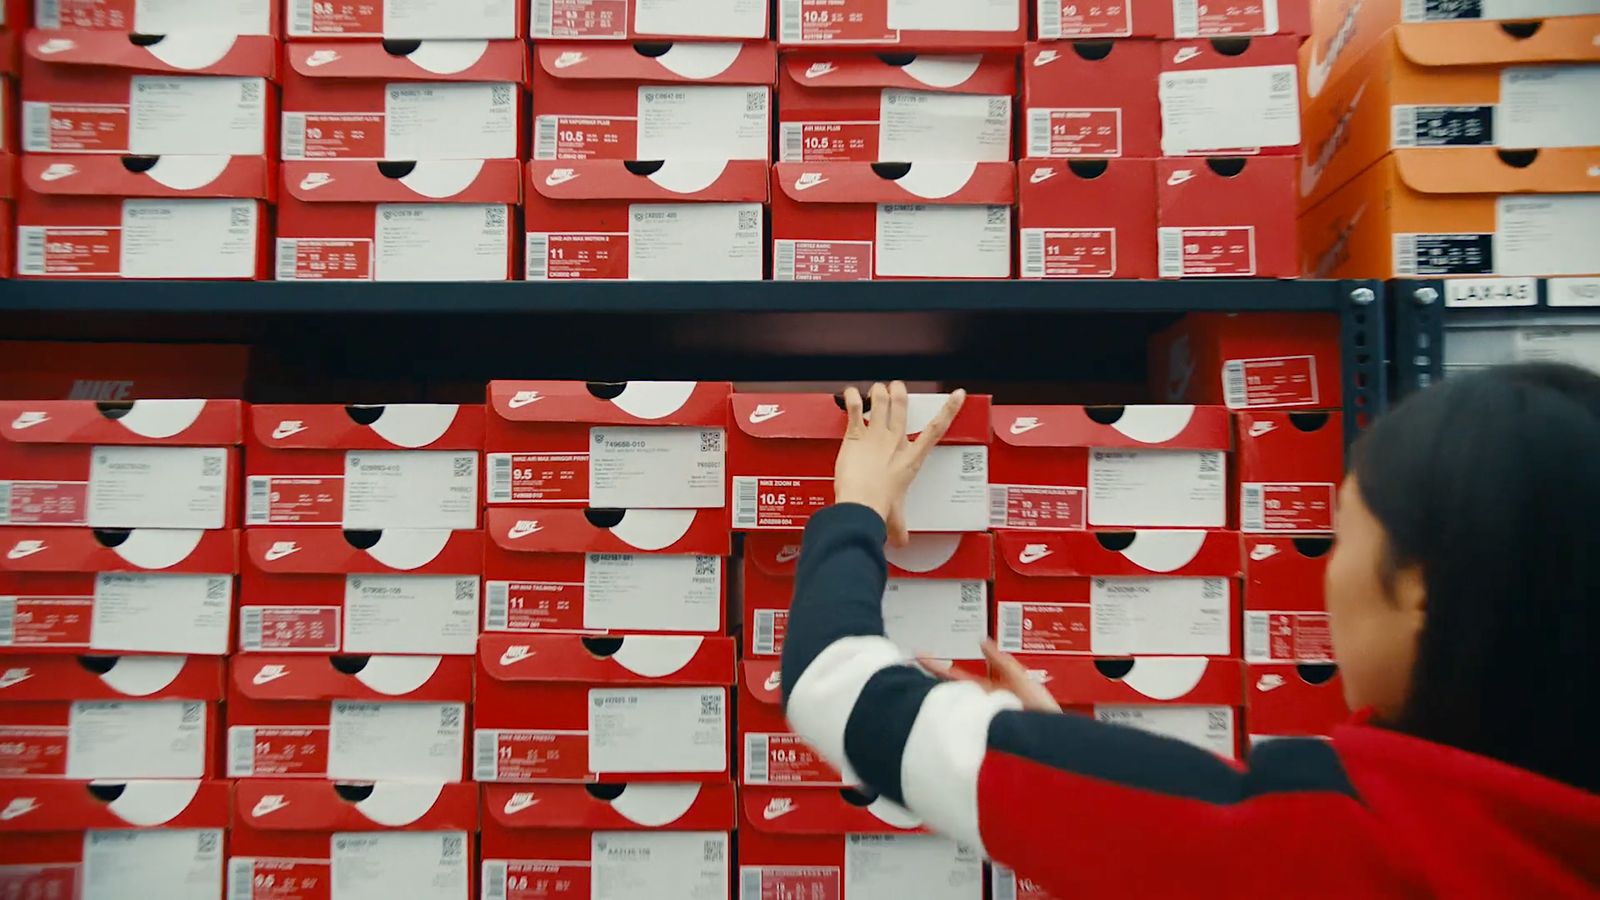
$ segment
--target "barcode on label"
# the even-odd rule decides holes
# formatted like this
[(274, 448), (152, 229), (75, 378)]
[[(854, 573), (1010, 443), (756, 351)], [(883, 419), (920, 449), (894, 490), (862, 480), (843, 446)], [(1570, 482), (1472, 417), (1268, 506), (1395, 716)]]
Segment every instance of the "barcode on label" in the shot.
[(755, 631), (752, 646), (753, 653), (757, 655), (775, 655), (778, 651), (775, 638), (776, 610), (756, 610), (754, 616)]
[(539, 116), (536, 120), (536, 129), (534, 159), (539, 160), (557, 160), (558, 126), (558, 118), (553, 116)]
[(31, 152), (47, 152), (51, 149), (50, 132), (50, 104), (31, 102), (23, 104), (24, 149)]
[(1038, 31), (1040, 40), (1056, 39), (1061, 37), (1062, 26), (1061, 15), (1061, 5), (1064, 0), (1038, 0), (1037, 5)]
[(241, 611), (240, 642), (241, 649), (247, 651), (257, 651), (263, 649), (263, 607), (243, 607)]
[(507, 872), (507, 863), (503, 861), (492, 861), (486, 860), (483, 864), (483, 900), (506, 900), (507, 894), (506, 876)]
[(11, 646), (15, 641), (15, 622), (17, 597), (0, 597), (0, 646)]
[(1417, 274), (1417, 234), (1395, 234), (1394, 239), (1394, 269), (1397, 276), (1409, 276)]
[(1417, 119), (1416, 108), (1412, 106), (1396, 106), (1393, 110), (1393, 123), (1392, 146), (1396, 148), (1413, 147), (1417, 145)]
[(1017, 892), (1016, 881), (1014, 873), (996, 864), (993, 868), (992, 893), (993, 900), (1017, 900)]
[(735, 502), (734, 507), (734, 528), (753, 528), (759, 525), (758, 508), (758, 480), (754, 478), (742, 477), (734, 479)]
[(18, 259), (18, 273), (26, 275), (46, 275), (46, 233), (44, 228), (36, 227), (19, 227)]
[(549, 234), (535, 234), (531, 233), (527, 235), (526, 254), (526, 280), (544, 280), (548, 278), (549, 242)]
[(254, 858), (234, 858), (229, 861), (227, 896), (229, 900), (253, 900), (254, 894)]
[(804, 162), (803, 125), (796, 123), (782, 123), (780, 127), (780, 162)]
[(485, 631), (501, 631), (508, 630), (509, 582), (488, 582), (486, 589), (486, 597), (484, 627)]
[(1258, 484), (1244, 484), (1241, 489), (1241, 499), (1240, 506), (1242, 531), (1264, 531), (1264, 507), (1262, 486)]
[(779, 0), (781, 21), (780, 32), (780, 41), (785, 42), (800, 42), (802, 38), (801, 15), (801, 0)]
[(1008, 523), (1008, 487), (1004, 485), (989, 485), (989, 518), (991, 527), (1000, 528), (1006, 527)]
[(740, 889), (739, 900), (762, 900), (762, 870), (757, 867), (741, 867), (740, 876)]
[[(38, 0), (36, 7), (36, 27), (43, 29), (60, 29), (60, 11), (59, 0)], [(13, 23), (13, 28), (21, 28), (20, 24)]]
[(1026, 229), (1021, 233), (1022, 255), (1021, 277), (1025, 279), (1045, 277), (1045, 240), (1043, 230)]
[(1158, 228), (1159, 252), (1159, 276), (1177, 278), (1184, 274), (1183, 243), (1183, 234), (1181, 228)]
[(311, 35), (313, 31), (313, 17), (312, 12), (313, 0), (291, 0), (291, 18), (290, 31), (292, 35), (301, 36)]
[(497, 757), (499, 732), (494, 730), (475, 730), (474, 735), (474, 781), (496, 781), (498, 776)]
[(286, 160), (302, 160), (306, 158), (306, 114), (285, 112), (283, 116), (282, 137), (282, 158)]
[(1009, 603), (999, 605), (999, 619), (1000, 629), (999, 642), (1001, 649), (1013, 652), (1020, 652), (1022, 648), (1023, 622), (1023, 609), (1020, 604)]
[(796, 265), (796, 243), (792, 241), (774, 241), (774, 258), (773, 281), (794, 281)]
[(299, 241), (295, 239), (280, 239), (276, 243), (276, 256), (275, 279), (282, 281), (291, 281), (297, 278), (297, 258)]
[(532, 36), (536, 38), (547, 38), (554, 37), (553, 30), (553, 12), (554, 0), (536, 0), (533, 4), (534, 18)]
[(489, 459), (489, 502), (510, 502), (512, 498), (512, 457), (508, 454), (490, 454)]
[(1228, 408), (1243, 408), (1248, 406), (1248, 400), (1244, 370), (1244, 365), (1242, 361), (1229, 361), (1224, 364), (1222, 373), (1225, 404)]
[(256, 525), (264, 525), (270, 522), (271, 477), (255, 476), (248, 479), (247, 512), (247, 524)]
[(228, 771), (229, 777), (248, 777), (254, 775), (255, 729), (235, 726), (229, 729)]
[(763, 785), (768, 783), (769, 777), (768, 761), (770, 738), (766, 735), (751, 734), (746, 737), (745, 784)]
[(1198, 0), (1173, 0), (1174, 35), (1178, 38), (1190, 38), (1199, 36)]
[(1027, 156), (1031, 158), (1044, 158), (1051, 156), (1051, 110), (1043, 108), (1028, 108), (1027, 113)]
[(0, 481), (0, 525), (9, 524), (11, 519), (12, 482), (6, 481)]
[(1268, 613), (1246, 612), (1245, 650), (1246, 660), (1254, 662), (1269, 662), (1271, 654), (1269, 636), (1269, 617)]

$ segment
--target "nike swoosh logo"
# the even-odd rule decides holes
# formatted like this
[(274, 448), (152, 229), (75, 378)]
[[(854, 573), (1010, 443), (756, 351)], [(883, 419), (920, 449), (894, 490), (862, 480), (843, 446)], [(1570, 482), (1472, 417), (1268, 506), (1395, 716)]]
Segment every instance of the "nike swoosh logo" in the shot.
[(781, 689), (781, 670), (774, 670), (765, 680), (763, 686), (764, 690), (769, 691), (776, 691)]
[(545, 179), (546, 186), (557, 186), (574, 180), (579, 177), (576, 173), (569, 173), (565, 174), (553, 173)]
[(1043, 423), (1037, 422), (1030, 423), (1018, 421), (1013, 423), (1009, 429), (1011, 434), (1016, 435), (1024, 434), (1043, 426)]
[(40, 808), (41, 804), (31, 798), (12, 801), (4, 810), (0, 810), (0, 821), (8, 821), (13, 820)]
[(1045, 168), (1041, 168), (1030, 175), (1030, 183), (1034, 184), (1038, 184), (1048, 180), (1054, 177), (1056, 173), (1055, 169)]
[(289, 805), (289, 801), (280, 796), (273, 795), (264, 797), (252, 808), (252, 817), (262, 817), (282, 809)]
[(32, 414), (28, 413), (24, 413), (11, 423), (14, 430), (25, 430), (50, 421), (48, 414), (36, 413)]
[(1165, 182), (1169, 186), (1177, 186), (1194, 179), (1196, 176), (1194, 172), (1187, 170), (1174, 171)]
[(279, 544), (268, 549), (264, 555), (265, 561), (277, 561), (300, 551), (300, 549), (297, 545), (291, 544), (286, 545)]
[(793, 812), (796, 808), (792, 800), (776, 799), (769, 803), (763, 811), (764, 820), (771, 821)]
[(71, 165), (52, 165), (44, 170), (40, 175), (41, 180), (48, 182), (52, 182), (75, 175), (78, 171), (76, 167)]
[(750, 424), (761, 424), (776, 418), (784, 414), (784, 410), (780, 410), (767, 411), (757, 410), (752, 412), (748, 418)]
[(518, 794), (509, 799), (504, 807), (504, 812), (509, 815), (519, 813), (539, 804), (541, 802), (539, 798)]
[(299, 185), (300, 189), (309, 191), (314, 190), (332, 183), (334, 179), (330, 177), (317, 177), (309, 174)]
[(275, 439), (284, 439), (302, 432), (308, 430), (308, 426), (295, 426), (285, 427), (281, 426), (274, 430), (272, 437)]
[(7, 558), (13, 560), (25, 558), (36, 554), (46, 549), (46, 545), (42, 542), (21, 542), (12, 548), (7, 554)]
[(830, 181), (829, 178), (824, 177), (815, 179), (807, 179), (803, 178), (796, 181), (794, 185), (795, 190), (800, 191), (805, 191)]
[(543, 398), (538, 392), (516, 393), (507, 403), (508, 407), (512, 409), (518, 409), (539, 401)]
[(522, 646), (513, 646), (504, 651), (499, 661), (502, 666), (509, 666), (518, 663), (532, 657), (534, 654), (528, 647)]
[(1053, 551), (1045, 548), (1026, 548), (1018, 555), (1019, 562), (1023, 564), (1031, 564), (1049, 556), (1053, 555)]

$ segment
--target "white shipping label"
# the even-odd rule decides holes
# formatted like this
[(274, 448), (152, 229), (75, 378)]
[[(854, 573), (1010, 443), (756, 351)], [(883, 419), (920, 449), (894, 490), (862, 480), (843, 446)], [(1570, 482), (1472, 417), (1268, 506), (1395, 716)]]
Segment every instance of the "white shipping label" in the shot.
[(1542, 18), (1600, 13), (1600, 0), (1478, 0), (1474, 2), (1427, 2), (1423, 0), (1406, 0), (1402, 20), (1408, 22), (1471, 19), (1489, 20)]
[(342, 523), (348, 529), (428, 528), (473, 529), (477, 523), (479, 454), (474, 451), (349, 451), (346, 456)]
[(1493, 240), (1493, 259), (1496, 270), (1503, 275), (1552, 276), (1596, 274), (1600, 266), (1600, 194), (1536, 195), (1519, 194), (1496, 197), (1497, 225)]
[(986, 584), (981, 581), (962, 581), (939, 579), (890, 579), (886, 584), (882, 604), (885, 635), (907, 654), (929, 656), (941, 659), (981, 659), (980, 641), (987, 636)]
[(206, 31), (240, 35), (272, 35), (272, 0), (135, 0), (134, 33), (162, 35), (185, 31)]
[(875, 898), (906, 897), (921, 900), (979, 900), (983, 894), (981, 858), (975, 849), (938, 836), (905, 834), (850, 834), (845, 837), (844, 898)]
[(997, 32), (1018, 30), (1021, 6), (1016, 0), (965, 0), (959, 3), (946, 0), (887, 0), (887, 25), (890, 30), (927, 30)]
[(507, 279), (511, 243), (508, 208), (502, 204), (377, 204), (375, 212), (375, 281), (499, 281)]
[(1537, 306), (1537, 278), (1452, 278), (1444, 281), (1446, 308), (1508, 307)]
[(1090, 451), (1088, 515), (1089, 525), (1220, 528), (1226, 526), (1225, 455), (1222, 451), (1158, 450), (1106, 450), (1095, 448)]
[(727, 768), (726, 688), (685, 687), (681, 688), (614, 689), (591, 689), (588, 694), (589, 770), (596, 773), (699, 772), (721, 772)]
[(335, 900), (389, 900), (402, 897), (408, 900), (465, 900), (469, 891), (469, 836), (463, 831), (392, 831), (388, 832), (336, 832), (331, 839), (331, 897)]
[(1576, 277), (1572, 278), (1554, 278), (1547, 280), (1546, 284), (1548, 293), (1547, 302), (1550, 307), (1589, 307), (1600, 306), (1600, 277)]
[(215, 900), (222, 895), (223, 885), (222, 829), (178, 829), (154, 828), (142, 830), (89, 830), (83, 836), (83, 889), (79, 900), (124, 900), (131, 896), (180, 900)]
[(96, 575), (91, 644), (96, 649), (159, 653), (184, 653), (222, 656), (228, 652), (232, 581), (231, 575), (170, 575), (101, 573)]
[(138, 155), (262, 155), (265, 151), (267, 81), (259, 78), (156, 76), (135, 75), (130, 81), (129, 152)]
[(765, 87), (710, 85), (675, 85), (671, 86), (641, 86), (638, 90), (637, 159), (715, 159), (768, 160), (770, 151), (770, 89)]
[(1168, 72), (1161, 74), (1162, 153), (1175, 156), (1227, 148), (1295, 146), (1301, 141), (1296, 67), (1292, 65)]
[(906, 495), (905, 511), (908, 530), (954, 532), (987, 530), (989, 517), (988, 500), (988, 448), (983, 446), (941, 445), (930, 450)]
[(642, 35), (683, 35), (696, 37), (763, 38), (767, 35), (768, 11), (766, 0), (634, 0), (635, 31)]
[(1600, 373), (1600, 327), (1527, 327), (1514, 329), (1512, 350), (1513, 360), (1520, 362), (1553, 362), (1574, 364)]
[(385, 156), (391, 159), (414, 160), (497, 159), (517, 158), (517, 87), (509, 83), (406, 83), (390, 83), (386, 89), (385, 116)]
[(763, 208), (760, 203), (693, 203), (633, 204), (629, 208), (629, 280), (691, 280), (700, 281), (761, 280), (763, 272), (762, 230)]
[(1508, 67), (1501, 72), (1496, 142), (1499, 146), (1513, 148), (1583, 147), (1600, 145), (1600, 116), (1575, 114), (1575, 110), (1587, 109), (1600, 94), (1600, 65)]
[(480, 589), (478, 576), (422, 575), (351, 575), (346, 578), (343, 650), (348, 653), (421, 654), (470, 655), (475, 652)]
[(232, 199), (194, 199), (160, 200), (127, 199), (122, 202), (122, 238), (120, 254), (120, 275), (125, 278), (218, 278), (249, 279), (255, 275), (258, 252), (258, 202)]
[(1131, 705), (1097, 705), (1094, 710), (1097, 721), (1124, 725), (1180, 740), (1221, 756), (1232, 758), (1238, 755), (1233, 708), (1225, 706)]
[[(885, 89), (880, 96), (879, 159), (901, 161), (1005, 161), (1010, 159), (1012, 101), (1010, 97)], [(966, 4), (945, 4), (964, 9)]]
[(1231, 650), (1229, 585), (1226, 578), (1153, 577), (1149, 578), (1095, 578), (1091, 580), (1091, 651), (1098, 655), (1168, 654), (1189, 655), (1230, 655)]
[(722, 559), (715, 556), (628, 554), (590, 554), (586, 557), (583, 624), (586, 629), (627, 631), (632, 630), (679, 632), (717, 632), (721, 626)]
[(452, 782), (461, 781), (464, 749), (464, 703), (371, 703), (334, 700), (330, 713), (327, 777), (331, 780), (383, 780)]
[(1011, 207), (1003, 206), (917, 204), (913, 205), (878, 205), (876, 214), (875, 273), (880, 276), (975, 278), (1008, 278), (1011, 270)]
[(658, 831), (596, 831), (591, 834), (591, 900), (725, 900), (729, 894), (729, 835), (724, 832)]
[(676, 427), (626, 427), (604, 426), (591, 428), (589, 475), (589, 505), (598, 508), (722, 508), (725, 504), (725, 432), (720, 428)]
[(227, 491), (227, 451), (219, 448), (148, 446), (96, 446), (92, 451), (88, 503), (87, 525), (94, 528), (120, 528), (124, 527), (209, 529), (224, 528)]
[(74, 701), (70, 712), (66, 775), (69, 779), (127, 778), (200, 778), (205, 768), (207, 713), (206, 704), (198, 701), (167, 700), (161, 701)]

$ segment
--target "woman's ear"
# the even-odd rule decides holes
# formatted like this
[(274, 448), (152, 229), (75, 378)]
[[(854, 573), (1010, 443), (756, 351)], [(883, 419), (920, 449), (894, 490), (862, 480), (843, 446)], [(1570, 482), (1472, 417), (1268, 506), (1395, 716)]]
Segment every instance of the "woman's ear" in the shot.
[(1397, 570), (1392, 581), (1392, 598), (1401, 613), (1405, 615), (1410, 626), (1416, 634), (1420, 634), (1425, 623), (1427, 602), (1426, 580), (1421, 566), (1416, 564), (1402, 566)]

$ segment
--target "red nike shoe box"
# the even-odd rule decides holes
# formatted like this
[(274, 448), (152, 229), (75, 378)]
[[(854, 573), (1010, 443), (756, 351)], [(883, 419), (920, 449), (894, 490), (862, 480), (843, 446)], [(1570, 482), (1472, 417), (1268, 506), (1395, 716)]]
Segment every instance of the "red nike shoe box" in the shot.
[(1300, 274), (1295, 216), (1295, 187), (1299, 164), (1297, 158), (1264, 156), (1197, 159), (1163, 159), (1156, 161), (1159, 271), (1161, 278), (1234, 277), (1295, 278)]
[(1155, 162), (1148, 160), (1119, 159), (1027, 160), (1018, 162), (1020, 263), (1021, 279), (1111, 278), (1150, 279), (1157, 277), (1156, 200)]
[(791, 0), (774, 0), (778, 13), (779, 45), (786, 47), (848, 46), (851, 50), (870, 49), (960, 50), (1017, 49), (1025, 42), (1029, 29), (1024, 0), (987, 0), (975, 3), (950, 3), (937, 0)]
[(238, 571), (238, 532), (223, 530), (49, 528), (36, 526), (0, 528), (0, 547), (8, 548), (0, 563), (0, 618), (10, 624), (0, 658), (9, 653), (178, 653), (223, 656), (229, 649), (234, 574)]
[(1192, 313), (1151, 340), (1150, 366), (1153, 393), (1167, 402), (1222, 403), (1235, 410), (1338, 408), (1342, 402), (1339, 327), (1337, 316), (1311, 313), (1251, 314)]
[(488, 384), (488, 420), (486, 440), (488, 475), (487, 503), (599, 509), (720, 508), (727, 506), (725, 444), (730, 382), (657, 382), (493, 381)]
[(1091, 716), (1098, 721), (1123, 725), (1175, 738), (1231, 759), (1243, 758), (1244, 665), (1240, 660), (1197, 657), (1140, 656), (1128, 658), (1096, 658), (1022, 655), (1017, 658), (1066, 710)]
[(1349, 720), (1351, 713), (1345, 701), (1343, 686), (1337, 667), (1330, 662), (1297, 664), (1247, 665), (1247, 717), (1251, 742), (1280, 737), (1325, 737), (1337, 726)]
[(118, 656), (10, 655), (0, 658), (0, 740), (9, 748), (0, 761), (0, 778), (59, 779), (170, 779), (210, 777), (217, 761), (223, 660), (211, 656)]
[[(17, 121), (18, 108), (16, 80), (9, 64), (4, 58), (0, 58), (0, 153), (8, 154), (20, 152), (16, 137), (17, 128), (13, 123)], [(10, 35), (0, 34), (0, 55), (10, 53)], [(9, 183), (14, 176), (7, 172), (5, 181)]]
[(1030, 43), (1023, 52), (1022, 101), (1025, 112), (1025, 156), (1032, 158), (1152, 158), (1160, 155), (1160, 107), (1156, 88), (1161, 65), (1160, 46), (1154, 41), (1098, 41), (1094, 42)]
[(402, 897), (435, 900), (469, 900), (478, 896), (473, 861), (474, 837), (478, 827), (478, 790), (471, 784), (405, 783), (346, 784), (323, 781), (255, 780), (237, 783), (228, 866), (229, 897), (248, 897), (265, 889), (281, 897)]
[(463, 160), (518, 159), (526, 149), (526, 126), (521, 92), (528, 79), (527, 49), (520, 41), (419, 41), (397, 48), (380, 40), (287, 44), (285, 52), (282, 156), (283, 160)]
[(1297, 67), (1300, 38), (1294, 34), (1221, 40), (1197, 39), (1160, 42), (1159, 94), (1161, 117), (1160, 146), (1162, 156), (1299, 155), (1301, 138)]
[(1125, 406), (995, 406), (991, 414), (994, 441), (990, 465), (991, 527), (1011, 529), (1083, 529), (1087, 527), (1143, 527), (1223, 528), (1227, 526), (1227, 459), (1233, 443), (1229, 413), (1224, 407), (1129, 405)]
[(779, 69), (779, 158), (781, 162), (970, 161), (1008, 162), (1011, 158), (1013, 96), (1018, 92), (1015, 57), (997, 52), (965, 57), (913, 53), (910, 58), (864, 53), (785, 53)]
[(1002, 532), (998, 534), (995, 582), (997, 644), (1007, 652), (1031, 655), (1112, 656), (1238, 657), (1242, 554), (1239, 534), (1227, 531), (1150, 530), (1126, 532)]
[(718, 510), (599, 510), (547, 509), (536, 513), (505, 507), (488, 510), (486, 527), (489, 540), (484, 562), (485, 590), (484, 632), (549, 633), (678, 633), (723, 634), (726, 630), (727, 564), (732, 547), (726, 515)]
[(286, 16), (284, 35), (292, 41), (331, 39), (374, 38), (401, 41), (426, 40), (520, 40), (525, 33), (527, 4), (518, 0), (482, 0), (464, 4), (456, 0), (365, 0), (359, 3), (332, 3), (319, 0), (285, 0)]
[(35, 4), (37, 13), (32, 24), (39, 29), (99, 30), (142, 35), (170, 35), (196, 31), (244, 35), (276, 36), (282, 16), (282, 0), (235, 0), (229, 3), (208, 3), (147, 4), (132, 0), (42, 0)]
[(746, 660), (742, 663), (742, 677), (738, 692), (738, 713), (739, 783), (741, 787), (765, 786), (806, 789), (853, 786), (860, 782), (847, 778), (790, 729), (782, 708), (779, 663), (774, 659)]
[(473, 692), (471, 659), (456, 657), (424, 656), (333, 656), (298, 653), (242, 653), (229, 659), (226, 771), (229, 778), (284, 778), (350, 781), (413, 781), (437, 784), (464, 780), (466, 718)]
[(362, 405), (310, 404), (254, 404), (250, 410), (245, 466), (247, 497), (245, 517), (248, 525), (329, 525), (357, 529), (473, 529), (478, 527), (479, 463), (484, 432), (484, 411), (481, 405), (423, 404)]
[(1332, 536), (1306, 536), (1302, 537), (1249, 535), (1244, 539), (1247, 548), (1245, 565), (1244, 658), (1251, 663), (1332, 662), (1333, 652), (1323, 589), (1328, 556), (1332, 546)]
[(773, 279), (781, 281), (827, 281), (917, 279), (1007, 279), (1013, 275), (1012, 214), (1016, 196), (1016, 169), (1011, 163), (831, 163), (779, 164), (773, 168)]
[(190, 780), (138, 781), (37, 780), (0, 781), (0, 896), (20, 898), (111, 897), (131, 892), (152, 897), (223, 898), (224, 851), (231, 804), (231, 787), (227, 782)]
[(765, 273), (762, 242), (768, 190), (767, 167), (763, 161), (680, 158), (666, 161), (585, 160), (531, 161), (527, 167), (525, 272), (528, 280), (587, 280), (760, 281)]
[[(740, 393), (732, 395), (733, 426), (728, 453), (733, 485), (733, 528), (742, 531), (803, 529), (813, 512), (832, 504), (834, 463), (847, 421), (842, 399), (834, 395), (817, 393)], [(932, 448), (906, 498), (906, 520), (910, 531), (987, 532), (987, 487), (990, 397), (972, 394), (952, 422), (939, 447)], [(907, 422), (908, 435), (915, 437), (947, 401), (944, 394), (911, 394)]]
[[(0, 342), (0, 399), (59, 399), (113, 401), (199, 397), (241, 399), (250, 364), (250, 348), (246, 345), (72, 342), (19, 340)], [(4, 190), (5, 157), (0, 157), (0, 191)], [(0, 215), (6, 205), (0, 200)]]
[(207, 32), (174, 33), (147, 45), (132, 43), (126, 35), (107, 31), (40, 31), (29, 31), (23, 41), (22, 84), (24, 150), (30, 153), (242, 156), (255, 157), (269, 154), (276, 141), (276, 92), (270, 88), (277, 75), (277, 51), (273, 37)]
[[(17, 158), (9, 153), (0, 153), (0, 234), (12, 235), (15, 221), (17, 170)], [(0, 239), (0, 278), (13, 277), (15, 273), (13, 241)], [(5, 123), (12, 121), (8, 110), (0, 109), (0, 133), (6, 130)], [(0, 96), (6, 90), (5, 79), (0, 77)], [(5, 103), (0, 98), (0, 107)]]
[(474, 725), (475, 780), (482, 782), (523, 782), (570, 781), (621, 783), (638, 781), (725, 782), (729, 780), (730, 691), (735, 679), (734, 640), (726, 637), (642, 635), (591, 637), (572, 635), (507, 635), (490, 633), (480, 637)]
[(980, 900), (985, 894), (981, 851), (923, 831), (920, 822), (886, 799), (869, 797), (850, 789), (795, 789), (787, 787), (742, 788), (739, 858), (743, 896), (840, 897), (849, 900), (889, 900), (900, 897), (937, 897), (950, 900)]
[(772, 90), (776, 77), (776, 51), (770, 43), (699, 43), (677, 42), (642, 53), (628, 44), (543, 43), (536, 47), (532, 81), (535, 130), (533, 158), (540, 160), (620, 159), (625, 160), (668, 160), (682, 157), (771, 161), (771, 128)]
[(29, 154), (20, 159), (21, 187), (16, 213), (18, 245), (16, 263), (17, 277), (262, 280), (269, 275), (270, 205), (276, 194), (274, 164), (260, 156), (165, 156), (152, 160), (112, 156), (76, 157)]
[(603, 884), (649, 885), (649, 896), (722, 898), (730, 896), (731, 833), (735, 823), (735, 790), (732, 784), (622, 784), (603, 791), (587, 785), (540, 785), (531, 791), (521, 785), (483, 785), (482, 790), (483, 819), (482, 852), (485, 897), (540, 896), (521, 893), (520, 885), (558, 885), (550, 897), (586, 897), (601, 893)]
[(74, 525), (105, 529), (144, 528), (221, 529), (237, 522), (236, 491), (243, 404), (226, 400), (142, 400), (127, 404), (100, 404), (90, 401), (0, 401), (0, 482), (10, 490), (5, 522), (12, 525)]
[(768, 36), (770, 9), (767, 0), (614, 0), (602, 4), (590, 0), (532, 0), (531, 37), (541, 44), (548, 40), (619, 41), (651, 41), (685, 39), (700, 41), (744, 39), (763, 42)]
[(1241, 532), (1281, 534), (1329, 533), (1334, 529), (1338, 485), (1343, 476), (1344, 448), (1343, 417), (1340, 412), (1245, 411), (1237, 414), (1239, 502)]

